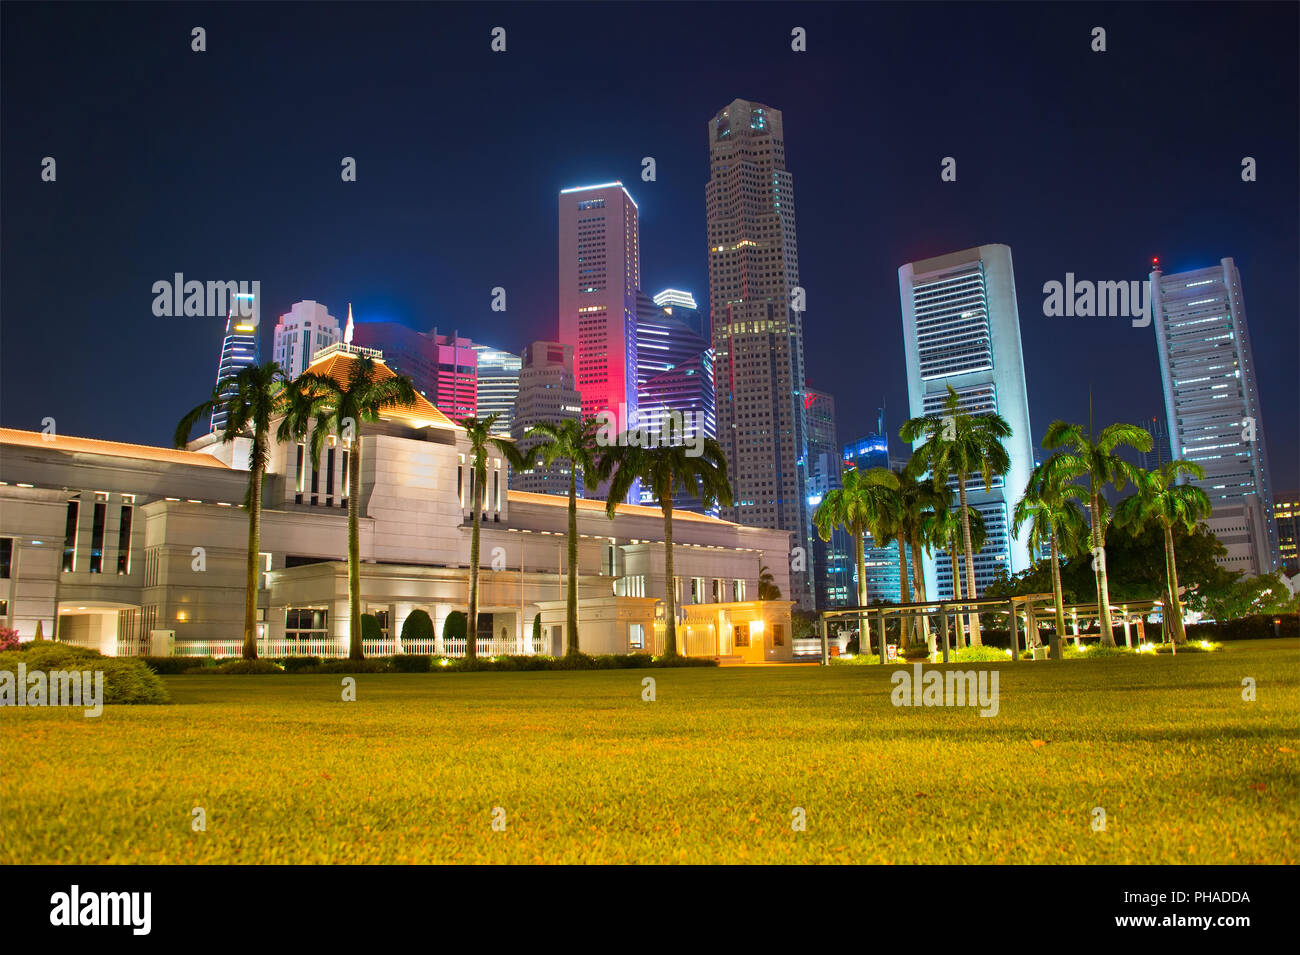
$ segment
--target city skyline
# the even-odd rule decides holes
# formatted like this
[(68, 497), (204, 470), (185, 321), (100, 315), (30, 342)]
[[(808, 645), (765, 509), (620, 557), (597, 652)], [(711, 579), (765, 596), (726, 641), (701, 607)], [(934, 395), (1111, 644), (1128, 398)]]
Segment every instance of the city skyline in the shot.
[[(845, 191), (856, 152), (831, 150), (826, 132), (836, 104), (878, 75), (852, 82), (826, 106), (811, 93), (798, 57), (763, 75), (736, 62), (644, 89), (618, 78), (615, 90), (591, 98), (642, 95), (644, 135), (628, 136), (639, 122), (602, 108), (597, 124), (612, 135), (578, 148), (577, 120), (557, 124), (550, 106), (522, 121), (557, 130), (533, 142), (536, 153), (482, 161), (470, 188), (439, 191), (436, 203), (423, 200), (432, 181), (456, 182), (464, 163), (445, 152), (414, 162), (394, 152), (400, 141), (360, 113), (333, 79), (319, 78), (325, 92), (344, 94), (330, 143), (299, 144), (287, 165), (260, 159), (256, 176), (183, 153), (204, 182), (201, 194), (159, 175), (121, 176), (122, 208), (102, 206), (109, 169), (79, 161), (76, 142), (50, 125), (78, 126), (66, 106), (19, 75), (23, 50), (6, 64), (5, 169), (27, 162), (26, 149), (61, 156), (58, 182), (21, 188), (6, 178), (4, 315), (41, 314), (41, 322), (5, 321), (1, 332), (6, 356), (50, 351), (71, 326), (93, 346), (60, 362), (65, 388), (38, 395), (15, 359), (4, 359), (0, 424), (34, 428), (48, 414), (68, 433), (148, 443), (165, 443), (176, 408), (202, 397), (193, 378), (210, 376), (222, 322), (149, 316), (149, 283), (180, 270), (208, 279), (261, 279), (264, 315), (279, 314), (301, 299), (316, 299), (338, 315), (350, 300), (359, 319), (456, 328), (475, 340), (518, 354), (527, 342), (554, 336), (554, 194), (574, 183), (623, 180), (641, 208), (643, 288), (707, 289), (702, 123), (737, 95), (768, 103), (786, 113), (792, 165), (799, 173), (801, 275), (817, 330), (806, 335), (806, 384), (836, 396), (840, 444), (865, 431), (880, 401), (901, 409), (905, 393), (895, 271), (901, 263), (959, 248), (998, 242), (1014, 249), (1035, 446), (1052, 418), (1082, 419), (1091, 389), (1098, 419), (1146, 422), (1162, 408), (1154, 334), (1116, 319), (1050, 318), (1041, 315), (1042, 285), (1071, 273), (1101, 280), (1141, 279), (1154, 255), (1172, 271), (1189, 271), (1233, 256), (1249, 288), (1262, 403), (1269, 422), (1274, 487), (1300, 485), (1290, 374), (1295, 352), (1295, 234), (1272, 223), (1270, 209), (1295, 207), (1295, 182), (1276, 171), (1296, 166), (1296, 136), (1271, 122), (1296, 96), (1269, 68), (1211, 82), (1177, 61), (1187, 51), (1152, 45), (1138, 59), (1120, 45), (1095, 55), (1047, 10), (981, 10), (977, 17), (1007, 30), (988, 34), (993, 51), (1018, 50), (1061, 81), (1050, 93), (1015, 88), (1017, 115), (1104, 107), (1116, 134), (1099, 143), (1053, 124), (1017, 135), (1014, 161), (992, 149), (1015, 126), (1008, 116), (981, 125), (945, 108), (946, 129), (925, 130), (903, 148), (867, 157), (869, 178)], [(1133, 156), (1117, 142), (1147, 121), (1133, 86), (1172, 104), (1179, 89), (1202, 110), (1232, 101), (1241, 148), (1205, 147), (1189, 136), (1174, 136)], [(176, 402), (158, 401), (129, 422), (111, 415), (94, 398), (92, 362), (118, 361), (143, 348), (163, 353), (155, 386)], [(1214, 8), (1183, 11), (1188, 44), (1210, 34), (1261, 48), (1260, 63), (1292, 56), (1268, 46), (1295, 18), (1289, 10), (1258, 8), (1217, 20)], [(811, 62), (844, 64), (858, 46), (837, 24), (877, 23), (910, 38), (919, 13), (896, 9), (819, 11), (807, 14)], [(526, 68), (533, 42), (560, 42), (566, 15), (557, 7), (552, 27), (524, 10), (501, 75), (487, 74), (481, 103), (496, 101)], [(226, 115), (241, 110), (257, 130), (270, 120), (255, 108), (257, 83), (230, 77), (219, 90), (206, 87), (206, 61), (169, 60), (181, 85), (198, 83)], [(320, 238), (279, 245), (213, 219), (224, 205), (238, 214), (321, 223)], [(84, 76), (125, 58), (147, 59), (127, 31), (113, 50), (91, 46), (90, 26), (68, 38), (71, 52), (85, 54)], [(1110, 34), (1156, 38), (1161, 18), (1141, 9), (1116, 11)], [(843, 371), (844, 344), (863, 334), (871, 342), (869, 380)], [(342, 42), (342, 30), (316, 10), (305, 10), (301, 30), (326, 47)], [(134, 119), (114, 130), (122, 162), (146, 163)], [(988, 59), (988, 82), (1005, 89), (1035, 70)], [(905, 115), (890, 97), (873, 97), (875, 128), (900, 128)], [(405, 73), (365, 53), (370, 84), (395, 88)], [(13, 22), (38, 35), (58, 24), (47, 11), (22, 9)], [(745, 38), (780, 29), (781, 8), (773, 6), (742, 28)], [(935, 42), (955, 45), (974, 12), (958, 11)], [(84, 229), (53, 253), (51, 238), (75, 211)], [(340, 183), (337, 163), (344, 154), (358, 158), (357, 182)], [(395, 26), (423, 13), (385, 11), (399, 54), (406, 48)], [(1183, 198), (1194, 193), (1213, 214), (1187, 221)], [(470, 70), (470, 54), (447, 49), (445, 71)], [(1240, 181), (1241, 154), (1259, 159), (1259, 181)], [(910, 80), (919, 92), (936, 93), (950, 73)], [(957, 157), (957, 182), (940, 182), (940, 159)], [(491, 290), (500, 285), (510, 294), (506, 312), (491, 311)], [(218, 10), (208, 30), (217, 36), (236, 18)], [(1049, 373), (1065, 346), (1074, 374)], [(657, 159), (654, 183), (639, 178), (645, 155)], [(359, 255), (346, 238), (357, 226), (369, 239)], [(677, 40), (686, 58), (705, 45), (689, 35)], [(210, 119), (184, 114), (186, 128), (199, 135)], [(454, 10), (446, 30), (478, 28)], [(662, 36), (653, 23), (635, 42), (651, 44)], [(245, 31), (238, 41), (246, 55), (260, 42)], [(160, 109), (170, 105), (167, 91), (147, 91)], [(162, 24), (184, 22), (176, 11), (159, 9)], [(417, 208), (394, 200), (415, 188)], [(262, 67), (293, 87), (277, 63)], [(206, 228), (185, 229), (196, 214)]]

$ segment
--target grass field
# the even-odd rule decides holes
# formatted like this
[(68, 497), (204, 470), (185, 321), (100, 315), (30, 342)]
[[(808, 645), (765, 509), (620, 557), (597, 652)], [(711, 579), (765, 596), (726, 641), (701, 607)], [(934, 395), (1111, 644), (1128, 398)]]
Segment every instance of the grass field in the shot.
[[(1300, 799), (1300, 660), (1293, 642), (1231, 646), (1223, 653), (1000, 665), (1000, 713), (983, 719), (976, 708), (897, 708), (890, 704), (890, 667), (766, 667), (711, 670), (359, 675), (356, 702), (341, 702), (340, 676), (167, 677), (174, 705), (108, 707), (98, 720), (65, 709), (0, 710), (0, 862), (750, 862), (1295, 863)], [(657, 701), (643, 703), (641, 680), (657, 680)], [(192, 807), (206, 812), (206, 832), (191, 831)], [(807, 831), (792, 831), (792, 810), (806, 810)], [(1244, 677), (1257, 682), (1257, 701), (1242, 701)], [(1094, 806), (1106, 810), (1106, 831), (1093, 830)], [(505, 810), (505, 832), (491, 828), (495, 806)]]

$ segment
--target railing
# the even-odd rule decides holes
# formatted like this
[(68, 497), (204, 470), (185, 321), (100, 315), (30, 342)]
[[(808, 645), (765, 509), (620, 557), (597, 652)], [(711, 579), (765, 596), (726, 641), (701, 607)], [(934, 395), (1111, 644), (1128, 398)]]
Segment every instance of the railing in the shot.
[[(314, 638), (283, 638), (258, 640), (258, 657), (272, 659), (292, 656), (314, 656), (324, 658), (347, 658), (350, 648), (347, 639), (328, 637)], [(466, 639), (429, 638), (400, 640), (390, 637), (377, 640), (363, 640), (363, 651), (366, 657), (387, 657), (398, 653), (420, 655), (464, 657), (466, 649)], [(231, 658), (243, 656), (243, 640), (176, 640), (171, 655), (180, 656), (203, 656), (217, 658)], [(540, 645), (529, 650), (525, 640), (514, 637), (476, 640), (476, 653), (481, 657), (508, 655), (534, 655), (540, 653)]]

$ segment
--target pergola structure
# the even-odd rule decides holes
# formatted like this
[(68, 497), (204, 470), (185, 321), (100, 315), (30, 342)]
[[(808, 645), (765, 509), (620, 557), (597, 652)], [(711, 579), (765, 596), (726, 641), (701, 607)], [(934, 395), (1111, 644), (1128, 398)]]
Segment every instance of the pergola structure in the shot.
[[(1036, 659), (1041, 642), (1038, 637), (1040, 619), (1054, 620), (1055, 612), (1052, 593), (1015, 596), (1003, 599), (915, 602), (867, 607), (842, 608), (821, 612), (819, 622), (822, 664), (829, 664), (828, 624), (831, 619), (860, 618), (867, 624), (867, 634), (859, 633), (859, 646), (869, 653), (873, 617), (878, 623), (879, 658), (882, 664), (887, 661), (886, 622), (889, 617), (896, 615), (905, 626), (906, 621), (938, 619), (939, 639), (928, 633), (931, 653), (942, 651), (942, 662), (950, 662), (950, 618), (978, 613), (982, 617), (995, 613), (1006, 620), (1011, 638), (1011, 657), (1018, 661), (1021, 655), (1020, 636), (1022, 625), (1025, 636), (1025, 649)], [(1157, 597), (1111, 604), (1111, 620), (1123, 625), (1126, 647), (1133, 647), (1131, 626), (1136, 623), (1140, 643), (1146, 616), (1156, 611), (1163, 611), (1163, 601)], [(1081, 643), (1080, 621), (1086, 626), (1093, 620), (1100, 621), (1099, 604), (1093, 603), (1066, 604), (1063, 609), (1077, 647)], [(1053, 630), (1051, 636), (1051, 659), (1062, 660), (1060, 641), (1062, 635)]]

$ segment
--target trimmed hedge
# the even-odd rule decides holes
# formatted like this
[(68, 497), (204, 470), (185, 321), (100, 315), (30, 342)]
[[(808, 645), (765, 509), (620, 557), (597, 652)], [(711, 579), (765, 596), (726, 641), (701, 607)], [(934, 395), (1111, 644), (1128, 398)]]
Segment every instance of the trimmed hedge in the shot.
[(180, 675), (191, 669), (204, 667), (215, 666), (216, 662), (214, 658), (202, 656), (184, 656), (154, 657), (150, 656), (141, 658), (148, 667), (156, 673), (162, 675)]
[(189, 675), (235, 675), (280, 674), (285, 672), (279, 665), (268, 660), (261, 659), (251, 660), (238, 659), (214, 665), (192, 668), (183, 672)]
[(322, 658), (318, 656), (290, 656), (278, 661), (283, 667), (286, 672), (297, 672), (307, 668), (319, 666), (322, 662)]
[(402, 625), (400, 636), (402, 641), (413, 640), (433, 640), (435, 636), (434, 624), (428, 613), (421, 609), (415, 609), (407, 616)]
[(431, 666), (431, 656), (424, 655), (398, 654), (391, 658), (391, 668), (394, 672), (409, 673), (428, 673)]
[(453, 639), (466, 639), (467, 629), (467, 619), (466, 614), (460, 611), (453, 611), (445, 618), (442, 636), (444, 640)]
[(1232, 620), (1192, 624), (1185, 625), (1188, 641), (1205, 639), (1212, 641), (1237, 640), (1271, 638), (1275, 637), (1273, 620), (1279, 620), (1277, 636), (1293, 638), (1300, 636), (1300, 616), (1293, 613), (1277, 615), (1253, 615)]
[(361, 614), (361, 620), (362, 638), (365, 640), (378, 641), (383, 639), (383, 632), (377, 617), (370, 614)]
[(51, 641), (41, 641), (24, 645), (20, 650), (0, 653), (0, 670), (9, 670), (16, 674), (19, 663), (25, 663), (29, 671), (85, 670), (102, 671), (104, 675), (104, 704), (162, 704), (170, 701), (166, 688), (158, 674), (138, 658), (122, 657), (107, 657), (92, 649)]

